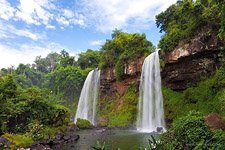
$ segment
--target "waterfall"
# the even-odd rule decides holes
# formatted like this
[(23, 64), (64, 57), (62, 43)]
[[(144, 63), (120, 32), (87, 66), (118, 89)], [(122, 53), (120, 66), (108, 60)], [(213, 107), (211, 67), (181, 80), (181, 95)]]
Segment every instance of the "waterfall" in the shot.
[(138, 114), (137, 125), (137, 130), (141, 131), (142, 132), (153, 132), (158, 130), (162, 130), (165, 131), (164, 111), (163, 108), (163, 98), (161, 88), (161, 82), (160, 69), (159, 56), (158, 51), (152, 53), (147, 57), (145, 58), (144, 63), (142, 67), (141, 77), (140, 81), (139, 94)]
[(98, 96), (100, 83), (100, 70), (97, 69), (90, 71), (84, 83), (79, 100), (79, 101), (76, 114), (75, 117), (75, 122), (74, 120), (75, 124), (78, 118), (89, 120), (93, 125), (96, 125), (96, 108)]

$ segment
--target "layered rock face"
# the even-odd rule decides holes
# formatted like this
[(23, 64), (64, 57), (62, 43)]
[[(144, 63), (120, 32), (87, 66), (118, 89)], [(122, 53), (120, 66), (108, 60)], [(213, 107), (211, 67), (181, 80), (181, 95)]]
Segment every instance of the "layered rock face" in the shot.
[(104, 98), (106, 96), (114, 98), (117, 95), (115, 94), (120, 94), (118, 95), (123, 96), (129, 86), (130, 85), (136, 83), (138, 84), (140, 78), (142, 66), (144, 59), (144, 57), (141, 57), (134, 60), (129, 60), (123, 64), (123, 73), (121, 81), (116, 81), (115, 71), (115, 67), (108, 67), (102, 70), (101, 69), (100, 84), (100, 99)]
[(163, 53), (162, 56), (166, 62), (164, 67), (161, 71), (163, 84), (172, 89), (178, 91), (186, 89), (190, 84), (195, 84), (200, 81), (202, 77), (207, 76), (214, 74), (216, 70), (221, 64), (223, 58), (222, 57), (221, 51), (225, 43), (218, 39), (216, 35), (200, 34), (194, 38), (188, 43), (185, 44), (181, 43), (172, 51), (170, 52)]
[[(181, 91), (186, 89), (190, 85), (196, 84), (200, 81), (202, 77), (213, 75), (215, 73), (216, 69), (220, 67), (222, 62), (224, 58), (221, 52), (225, 44), (225, 42), (218, 39), (217, 35), (206, 33), (201, 33), (196, 36), (188, 42), (183, 43), (181, 42), (173, 51), (169, 52), (160, 52), (160, 57), (165, 61), (165, 65), (161, 71), (162, 83), (167, 87), (177, 91)], [(119, 93), (120, 96), (123, 96), (127, 88), (130, 84), (137, 83), (138, 86), (144, 57), (140, 58), (134, 59), (134, 61), (128, 60), (123, 66), (123, 70), (124, 72), (121, 81), (116, 81), (115, 72), (115, 67), (107, 67), (101, 71), (101, 75), (100, 84), (101, 84), (100, 91), (100, 97), (109, 96), (113, 98), (115, 95), (115, 93)]]

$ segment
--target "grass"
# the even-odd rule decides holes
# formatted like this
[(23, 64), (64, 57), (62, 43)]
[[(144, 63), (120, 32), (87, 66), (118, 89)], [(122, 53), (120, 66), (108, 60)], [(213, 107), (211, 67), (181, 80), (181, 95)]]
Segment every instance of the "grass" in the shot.
[(10, 141), (11, 145), (10, 146), (11, 149), (15, 149), (19, 147), (27, 147), (31, 145), (32, 145), (33, 141), (34, 142), (32, 138), (29, 136), (25, 134), (13, 134), (7, 133), (3, 135), (3, 137)]

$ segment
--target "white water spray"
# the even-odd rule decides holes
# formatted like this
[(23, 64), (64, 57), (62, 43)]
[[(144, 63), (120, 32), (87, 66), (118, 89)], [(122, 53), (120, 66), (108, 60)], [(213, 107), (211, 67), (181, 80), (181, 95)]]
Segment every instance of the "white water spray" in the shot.
[(86, 79), (82, 89), (76, 113), (74, 122), (76, 123), (77, 119), (79, 118), (88, 120), (94, 125), (96, 125), (96, 108), (98, 96), (100, 84), (100, 70), (97, 69), (90, 71)]
[(143, 66), (142, 65), (141, 81), (139, 89), (139, 98), (138, 113), (137, 126), (137, 130), (141, 131), (142, 132), (152, 132), (156, 131), (160, 129), (164, 131), (165, 131), (164, 111), (163, 108), (163, 98), (161, 88), (161, 83), (160, 68), (158, 51), (151, 53), (148, 57), (145, 58)]

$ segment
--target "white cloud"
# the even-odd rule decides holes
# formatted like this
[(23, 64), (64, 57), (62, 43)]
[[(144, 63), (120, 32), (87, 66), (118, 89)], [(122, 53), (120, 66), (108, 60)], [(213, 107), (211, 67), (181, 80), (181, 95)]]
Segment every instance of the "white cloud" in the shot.
[(93, 40), (95, 41), (91, 41), (90, 44), (94, 46), (99, 46), (103, 44), (104, 44), (105, 41), (103, 40)]
[(49, 29), (56, 29), (56, 27), (52, 25), (48, 25), (50, 24), (46, 25), (46, 28)]
[(45, 37), (45, 35), (43, 34), (33, 32), (27, 29), (18, 29), (11, 25), (7, 25), (3, 23), (0, 22), (0, 38), (15, 38), (16, 36), (25, 37), (31, 39), (35, 41), (42, 39), (46, 38)]
[(29, 64), (27, 63), (32, 64), (34, 61), (36, 56), (40, 56), (44, 57), (51, 52), (60, 52), (64, 47), (59, 44), (55, 43), (51, 43), (47, 45), (49, 46), (38, 46), (26, 44), (22, 45), (18, 48), (14, 48), (14, 47), (2, 44), (0, 44), (0, 68), (6, 68), (12, 66), (16, 67), (20, 64), (19, 63)]
[(24, 21), (29, 24), (41, 25), (42, 24), (46, 25), (50, 22), (48, 21), (54, 16), (50, 12), (51, 9), (55, 7), (49, 7), (53, 5), (49, 0), (20, 0), (20, 4), (16, 13), (16, 18)]
[(155, 19), (155, 15), (169, 7), (169, 6), (177, 1), (178, 0), (166, 0), (168, 1), (162, 0), (127, 0), (91, 0), (93, 1), (87, 0), (82, 0), (81, 4), (80, 4), (83, 9), (82, 10), (86, 17), (88, 21), (89, 20), (91, 25), (94, 25), (96, 29), (100, 31), (105, 32), (111, 31), (116, 28), (128, 29), (129, 30), (133, 28), (137, 29), (140, 28), (145, 29), (149, 27), (154, 21)]
[(60, 24), (64, 26), (75, 25), (79, 25), (81, 27), (86, 27), (86, 23), (85, 25), (86, 20), (84, 16), (81, 14), (80, 14), (68, 9), (62, 9), (62, 13), (58, 14), (57, 18), (56, 16), (56, 21)]
[(77, 13), (72, 10), (58, 7), (54, 4), (52, 0), (20, 0), (20, 3), (18, 7), (17, 5), (18, 10), (16, 11), (15, 20), (21, 20), (28, 24), (43, 25), (45, 25), (47, 29), (55, 29), (55, 25), (53, 28), (52, 21), (54, 21), (58, 22), (58, 24), (65, 26), (74, 25), (78, 25), (84, 28), (85, 24), (85, 19), (83, 15)]
[(8, 20), (14, 16), (15, 10), (10, 4), (11, 3), (9, 3), (5, 0), (0, 0), (0, 18), (5, 19), (3, 20)]

